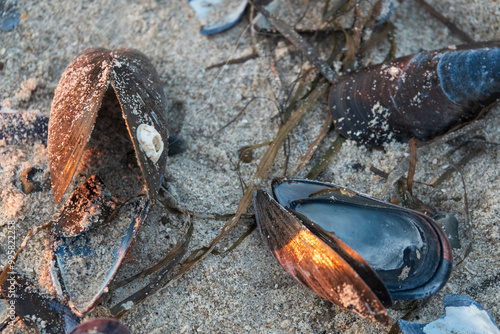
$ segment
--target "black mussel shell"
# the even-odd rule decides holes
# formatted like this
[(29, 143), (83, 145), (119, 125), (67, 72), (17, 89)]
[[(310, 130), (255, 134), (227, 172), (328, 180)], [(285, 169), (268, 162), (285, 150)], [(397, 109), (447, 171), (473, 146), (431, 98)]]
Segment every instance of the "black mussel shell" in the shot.
[[(72, 329), (80, 322), (79, 317), (72, 312), (71, 309), (54, 299), (47, 297), (41, 295), (25, 276), (17, 273), (11, 273), (8, 279), (2, 284), (1, 289), (4, 296), (14, 308), (15, 315), (19, 316), (26, 326), (32, 329), (34, 333), (49, 334), (56, 334), (65, 333)], [(9, 317), (10, 322), (16, 318)]]
[(345, 136), (366, 145), (379, 146), (391, 140), (406, 141), (413, 137), (422, 140), (430, 140), (475, 119), (484, 108), (500, 98), (500, 42), (491, 42), (462, 46), (457, 49), (445, 49), (434, 51), (427, 51), (393, 60), (385, 63), (369, 67), (354, 73), (343, 76), (330, 90), (329, 103), (336, 128)]
[(130, 334), (130, 331), (122, 324), (117, 320), (110, 318), (98, 318), (91, 320), (87, 321), (81, 324), (76, 327), (70, 332), (67, 334)]
[(355, 252), (339, 239), (328, 233), (304, 216), (287, 210), (278, 203), (262, 190), (257, 190), (254, 196), (254, 203), (256, 218), (262, 238), (274, 256), (287, 272), (298, 281), (324, 298), (344, 308), (355, 312), (389, 327), (390, 321), (384, 306), (391, 306), (391, 300), (386, 287), (370, 266)]
[(439, 291), (448, 280), (452, 267), (451, 247), (443, 230), (429, 217), (421, 213), (377, 200), (331, 184), (307, 180), (292, 180), (282, 179), (273, 181), (273, 193), (279, 203), (309, 218), (326, 231), (333, 234), (344, 242), (364, 259), (375, 271), (387, 287), (392, 299), (412, 300), (427, 297)]
[[(75, 206), (71, 197), (64, 206), (55, 223), (56, 227), (52, 231), (54, 239), (53, 246), (54, 257), (51, 263), (50, 271), (53, 283), (59, 295), (66, 300), (71, 308), (77, 315), (82, 316), (91, 310), (106, 291), (108, 286), (115, 276), (125, 256), (133, 242), (140, 226), (148, 212), (150, 200), (144, 195), (130, 199), (124, 204), (110, 213), (109, 201), (101, 195), (106, 193), (106, 189), (100, 189), (99, 193), (87, 192), (89, 197), (79, 202), (87, 205)], [(78, 189), (87, 189), (96, 183), (88, 182)]]
[(119, 101), (129, 134), (134, 146), (138, 162), (146, 182), (149, 198), (155, 199), (164, 176), (168, 144), (168, 139), (165, 96), (158, 74), (148, 58), (138, 50), (120, 49), (112, 51), (100, 48), (86, 50), (79, 54), (64, 72), (56, 90), (51, 109), (48, 134), (49, 161), (51, 176), (56, 202), (59, 202), (67, 188), (79, 164), (90, 136), (106, 90), (111, 85)]
[(440, 290), (448, 280), (452, 266), (451, 248), (443, 231), (432, 219), (420, 213), (392, 205), (331, 184), (307, 180), (296, 180), (281, 179), (273, 181), (273, 191), (276, 201), (262, 191), (256, 192), (254, 199), (256, 218), (262, 236), (272, 253), (289, 274), (321, 296), (340, 306), (388, 326), (390, 321), (384, 307), (390, 307), (393, 299), (416, 299), (426, 297)]

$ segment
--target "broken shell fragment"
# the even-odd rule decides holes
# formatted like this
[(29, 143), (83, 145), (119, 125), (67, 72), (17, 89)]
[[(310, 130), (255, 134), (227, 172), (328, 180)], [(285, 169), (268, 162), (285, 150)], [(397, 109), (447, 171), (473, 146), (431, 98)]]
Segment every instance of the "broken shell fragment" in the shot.
[[(388, 326), (389, 321), (384, 306), (390, 306), (393, 299), (416, 299), (426, 297), (440, 290), (449, 278), (452, 265), (451, 249), (444, 233), (430, 218), (417, 212), (392, 205), (331, 184), (305, 180), (292, 180), (282, 179), (273, 181), (273, 191), (277, 203), (262, 193), (257, 193), (254, 202), (258, 224), (263, 238), (274, 255), (286, 270), (302, 283), (328, 300)], [(349, 286), (351, 293), (326, 296), (320, 290), (333, 291)], [(354, 273), (347, 275), (338, 275), (339, 270), (347, 271), (346, 264)], [(327, 270), (318, 271), (329, 262), (336, 263)], [(329, 284), (329, 290), (324, 287), (318, 288), (318, 284), (322, 285)]]
[(96, 176), (91, 176), (87, 181), (77, 188), (66, 202), (58, 215), (54, 218), (54, 222), (52, 230), (53, 235), (68, 237), (77, 235), (105, 222), (116, 208), (117, 204), (114, 200), (112, 195), (105, 187), (102, 181)]
[(137, 130), (137, 136), (139, 143), (141, 149), (152, 162), (157, 162), (161, 155), (163, 151), (164, 145), (161, 136), (155, 128), (146, 124), (140, 124)]
[(241, 0), (237, 1), (229, 0), (189, 0), (189, 4), (193, 9), (203, 23), (200, 32), (203, 35), (208, 35), (222, 32), (232, 27), (241, 19), (248, 4), (247, 0)]
[(500, 334), (500, 332), (492, 316), (478, 303), (471, 298), (463, 295), (452, 295), (444, 295), (443, 302), (445, 311), (445, 315), (434, 321), (424, 324), (411, 322), (403, 320), (398, 321), (399, 326), (404, 334), (445, 334), (449, 333), (460, 334), (482, 334), (486, 333), (493, 334)]
[[(51, 109), (48, 134), (49, 161), (51, 176), (56, 202), (59, 202), (67, 188), (79, 164), (90, 136), (105, 93), (110, 83), (120, 104), (125, 122), (136, 153), (137, 160), (146, 183), (149, 197), (154, 200), (164, 177), (168, 143), (168, 139), (165, 98), (162, 84), (156, 71), (148, 58), (137, 50), (121, 49), (111, 51), (100, 48), (86, 50), (79, 54), (64, 72), (56, 90)], [(140, 124), (151, 127), (158, 133), (154, 137), (155, 151), (150, 159), (140, 145), (138, 136)]]
[(426, 51), (366, 68), (354, 73), (343, 76), (330, 90), (329, 104), (336, 128), (346, 137), (366, 145), (379, 146), (391, 140), (406, 141), (413, 137), (422, 140), (430, 140), (475, 119), (483, 109), (500, 98), (500, 48), (497, 42), (489, 42), (461, 46), (455, 49), (445, 49), (434, 51)]
[[(147, 196), (142, 195), (131, 199), (121, 206), (113, 211), (114, 202), (110, 202), (105, 188), (94, 192), (84, 190), (89, 188), (93, 189), (102, 188), (103, 184), (97, 184), (94, 177), (78, 189), (81, 193), (88, 194), (88, 198), (78, 200), (76, 206), (73, 199), (79, 196), (72, 196), (65, 204), (54, 224), (53, 235), (53, 257), (50, 270), (53, 284), (58, 294), (67, 301), (72, 310), (79, 316), (83, 316), (91, 310), (106, 291), (108, 286), (115, 276), (125, 256), (133, 242), (140, 226), (147, 214), (150, 202)], [(73, 223), (75, 228), (70, 228)]]

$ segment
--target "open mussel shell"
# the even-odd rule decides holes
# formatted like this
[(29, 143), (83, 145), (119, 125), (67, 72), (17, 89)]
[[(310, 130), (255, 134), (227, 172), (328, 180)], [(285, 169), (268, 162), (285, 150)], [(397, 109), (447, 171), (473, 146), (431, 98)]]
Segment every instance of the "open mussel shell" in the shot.
[(98, 318), (96, 319), (90, 320), (80, 324), (76, 327), (70, 332), (67, 334), (130, 334), (130, 331), (122, 324), (118, 320), (110, 318)]
[(164, 176), (168, 144), (168, 139), (165, 98), (162, 84), (154, 67), (146, 56), (139, 51), (127, 49), (120, 49), (112, 51), (100, 48), (91, 48), (80, 53), (64, 72), (56, 89), (50, 115), (48, 135), (49, 162), (52, 181), (56, 202), (59, 202), (67, 188), (79, 164), (90, 136), (105, 93), (110, 83), (120, 104), (125, 122), (136, 153), (137, 159), (145, 180), (150, 198), (155, 199)]
[(289, 212), (262, 190), (257, 190), (254, 196), (254, 203), (256, 218), (262, 238), (274, 256), (287, 272), (298, 281), (324, 298), (340, 306), (388, 326), (390, 321), (384, 306), (391, 306), (391, 301), (388, 291), (381, 280), (365, 261), (342, 241), (326, 232), (306, 217)]
[(273, 194), (281, 205), (309, 218), (328, 232), (344, 242), (364, 259), (377, 273), (387, 287), (392, 299), (412, 300), (427, 297), (439, 291), (447, 281), (451, 272), (452, 264), (451, 247), (443, 230), (429, 217), (418, 212), (387, 203), (362, 195), (351, 190), (326, 183), (306, 180), (278, 179), (273, 182)]
[(500, 99), (500, 48), (498, 42), (465, 45), (454, 49), (445, 49), (434, 51), (426, 51), (366, 68), (354, 73), (343, 76), (330, 90), (329, 103), (336, 128), (345, 136), (366, 145), (379, 146), (391, 140), (406, 141), (413, 137), (422, 140), (430, 140), (475, 119), (484, 108)]
[(422, 324), (401, 320), (398, 321), (399, 326), (404, 334), (441, 334), (445, 333), (464, 334), (471, 334), (475, 333), (480, 334), (486, 333), (493, 334), (500, 334), (500, 331), (491, 315), (478, 303), (471, 298), (463, 295), (456, 295), (452, 294), (444, 296), (443, 301), (445, 311), (445, 315), (432, 322)]
[[(20, 317), (24, 324), (35, 333), (48, 334), (55, 334), (66, 333), (77, 325), (80, 321), (79, 317), (72, 312), (72, 310), (55, 299), (41, 295), (24, 275), (17, 273), (12, 273), (6, 281), (2, 284), (1, 289), (4, 296), (14, 310), (16, 316)], [(13, 322), (15, 316), (11, 316), (8, 320)]]
[[(91, 310), (106, 291), (108, 286), (115, 276), (125, 256), (133, 242), (140, 226), (147, 214), (150, 201), (147, 196), (143, 195), (131, 199), (111, 213), (106, 198), (93, 198), (89, 205), (77, 207), (86, 213), (78, 212), (74, 214), (74, 206), (70, 198), (54, 223), (53, 234), (53, 257), (50, 270), (53, 284), (61, 297), (67, 300), (68, 304), (77, 315), (82, 316)], [(82, 222), (85, 218), (93, 223)], [(75, 228), (70, 228), (71, 223), (75, 223)], [(103, 205), (97, 207), (96, 202)], [(92, 213), (86, 212), (91, 209)], [(101, 191), (102, 195), (106, 191)]]
[(390, 323), (384, 307), (390, 306), (393, 299), (416, 299), (426, 297), (440, 290), (448, 280), (452, 266), (451, 248), (444, 233), (431, 218), (417, 212), (392, 205), (331, 184), (305, 180), (278, 179), (273, 182), (273, 191), (276, 201), (262, 191), (256, 192), (254, 202), (256, 217), (262, 236), (268, 247), (284, 268), (301, 283), (334, 303), (385, 325)]

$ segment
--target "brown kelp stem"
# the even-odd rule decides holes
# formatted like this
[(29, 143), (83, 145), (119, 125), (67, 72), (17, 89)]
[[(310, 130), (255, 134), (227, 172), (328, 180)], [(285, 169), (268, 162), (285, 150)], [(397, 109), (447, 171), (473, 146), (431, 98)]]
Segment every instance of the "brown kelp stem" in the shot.
[(336, 139), (331, 145), (325, 153), (319, 160), (315, 166), (314, 166), (306, 177), (308, 179), (312, 179), (312, 180), (316, 179), (321, 172), (325, 169), (332, 158), (337, 154), (345, 140), (344, 136), (339, 135)]

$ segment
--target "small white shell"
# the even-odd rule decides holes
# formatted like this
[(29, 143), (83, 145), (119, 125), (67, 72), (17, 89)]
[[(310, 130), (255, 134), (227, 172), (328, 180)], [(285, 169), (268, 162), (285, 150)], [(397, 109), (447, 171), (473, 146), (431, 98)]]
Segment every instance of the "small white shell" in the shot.
[(162, 154), (164, 148), (164, 144), (161, 136), (157, 130), (152, 126), (145, 124), (140, 124), (137, 130), (137, 140), (138, 138), (140, 148), (152, 162), (157, 162)]

